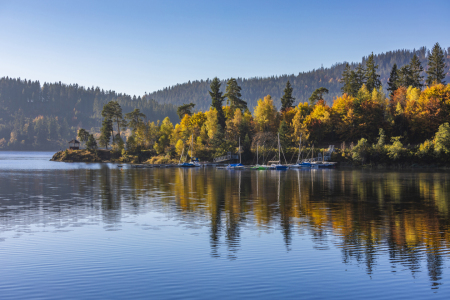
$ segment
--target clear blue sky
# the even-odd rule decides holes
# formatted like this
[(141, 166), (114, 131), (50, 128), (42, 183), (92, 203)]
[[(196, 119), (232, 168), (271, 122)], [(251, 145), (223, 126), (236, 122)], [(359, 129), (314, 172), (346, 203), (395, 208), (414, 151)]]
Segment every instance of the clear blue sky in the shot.
[(86, 86), (99, 86), (104, 89), (139, 95), (190, 80), (212, 78), (216, 75), (220, 78), (266, 76), (297, 73), (344, 61), (357, 61), (371, 52), (378, 53), (398, 49), (410, 49), (426, 46), (431, 48), (436, 41), (444, 47), (450, 47), (450, 0), (406, 1), (248, 1), (169, 1), (40, 1), (0, 0), (0, 75), (52, 82), (75, 83)]

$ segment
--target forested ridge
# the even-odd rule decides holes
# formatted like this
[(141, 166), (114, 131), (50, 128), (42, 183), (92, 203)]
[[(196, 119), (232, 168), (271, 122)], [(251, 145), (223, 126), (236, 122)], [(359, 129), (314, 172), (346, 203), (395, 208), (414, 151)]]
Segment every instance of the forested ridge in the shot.
[[(221, 114), (221, 101), (211, 104), (211, 80), (194, 81), (174, 86), (143, 96), (133, 96), (104, 90), (97, 87), (84, 87), (76, 84), (46, 83), (17, 78), (2, 77), (0, 81), (0, 149), (22, 150), (29, 149), (39, 150), (65, 148), (68, 140), (76, 136), (79, 129), (84, 128), (99, 135), (103, 120), (102, 111), (104, 105), (112, 101), (117, 102), (125, 114), (137, 109), (146, 116), (146, 120), (160, 124), (156, 121), (167, 117), (172, 121), (178, 121), (180, 110), (206, 111), (213, 105)], [(323, 68), (293, 75), (274, 76), (265, 78), (233, 79), (221, 80), (217, 92), (224, 93), (225, 105), (230, 105), (230, 99), (235, 102), (230, 108), (239, 108), (244, 112), (247, 108), (252, 111), (258, 105), (258, 100), (270, 95), (270, 99), (277, 110), (281, 108), (281, 98), (287, 87), (285, 83), (289, 82), (290, 98), (282, 101), (287, 101), (289, 107), (293, 107), (300, 103), (309, 102), (311, 98), (323, 99), (325, 104), (332, 105), (333, 100), (342, 96), (344, 86), (343, 75), (348, 74), (358, 75), (358, 70), (364, 69), (369, 58), (377, 67), (376, 71), (383, 91), (387, 94), (389, 86), (388, 80), (395, 64), (399, 67), (399, 75), (408, 73), (407, 67), (414, 55), (423, 68), (419, 73), (425, 76), (428, 71), (430, 51), (424, 47), (417, 50), (400, 50), (364, 57), (361, 63), (338, 63), (330, 68)], [(443, 81), (450, 82), (448, 67), (450, 63), (450, 48), (441, 49), (446, 66)], [(227, 110), (225, 115), (218, 115), (218, 121), (223, 128), (234, 113)], [(364, 99), (357, 94), (362, 84), (356, 84), (352, 92), (345, 92), (355, 98)], [(312, 132), (310, 127), (311, 137), (318, 141), (323, 139)], [(420, 141), (424, 138), (430, 138), (429, 134), (414, 138), (415, 141)], [(354, 134), (345, 139), (354, 141), (356, 137), (365, 135)], [(399, 86), (409, 87), (410, 82), (403, 82)], [(373, 126), (372, 131), (377, 132), (378, 126)], [(373, 87), (369, 86), (368, 92), (371, 93)], [(404, 130), (395, 134), (403, 134)], [(437, 128), (433, 125), (432, 130)]]
[(97, 87), (83, 87), (76, 84), (70, 85), (59, 83), (45, 83), (41, 85), (40, 82), (17, 78), (2, 77), (0, 81), (0, 149), (55, 149), (67, 146), (67, 141), (76, 136), (78, 129), (82, 127), (97, 131), (101, 124), (101, 111), (104, 105), (111, 101), (117, 101), (123, 108), (125, 112), (131, 111), (136, 108), (140, 109), (150, 121), (160, 120), (168, 116), (172, 119), (176, 119), (176, 108), (170, 104), (161, 104), (151, 99), (147, 96), (139, 97), (104, 90)]
[[(346, 63), (342, 63), (337, 63), (329, 68), (321, 68), (314, 70), (297, 74), (274, 76), (269, 77), (241, 78), (236, 78), (237, 82), (242, 89), (242, 99), (248, 103), (248, 107), (251, 109), (257, 105), (257, 101), (267, 95), (271, 95), (276, 107), (280, 108), (281, 104), (280, 99), (282, 97), (286, 82), (289, 80), (293, 88), (293, 96), (296, 100), (295, 104), (307, 101), (316, 88), (321, 87), (326, 87), (330, 92), (324, 96), (324, 100), (331, 105), (333, 99), (340, 95), (342, 83), (340, 82)], [(176, 106), (191, 102), (196, 104), (196, 109), (201, 110), (209, 109), (211, 100), (208, 93), (211, 79), (205, 80), (197, 80), (175, 85), (149, 94), (149, 97), (161, 103), (170, 103)], [(395, 63), (399, 66), (408, 64), (415, 53), (426, 70), (426, 67), (428, 62), (427, 58), (430, 52), (426, 47), (422, 47), (418, 50), (396, 50), (374, 55), (375, 63), (379, 66), (378, 73), (386, 93), (387, 83), (392, 67)], [(450, 47), (444, 50), (444, 54), (447, 64), (450, 65)], [(353, 70), (358, 66), (359, 62), (348, 63)], [(360, 63), (364, 66), (367, 60), (368, 56), (362, 58)], [(446, 81), (450, 83), (450, 74), (447, 69)], [(224, 89), (227, 79), (220, 80)]]

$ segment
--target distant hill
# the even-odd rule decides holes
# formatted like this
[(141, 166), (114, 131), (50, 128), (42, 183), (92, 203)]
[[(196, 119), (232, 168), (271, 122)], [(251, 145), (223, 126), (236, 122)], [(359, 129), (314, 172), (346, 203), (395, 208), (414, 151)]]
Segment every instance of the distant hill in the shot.
[(176, 107), (170, 104), (161, 104), (149, 98), (132, 96), (104, 90), (98, 87), (86, 88), (76, 84), (72, 85), (63, 84), (59, 82), (55, 83), (45, 83), (41, 85), (39, 81), (23, 80), (19, 78), (2, 77), (0, 81), (0, 148), (17, 149), (24, 150), (28, 149), (51, 150), (66, 146), (67, 140), (74, 138), (78, 128), (84, 128), (92, 131), (98, 131), (102, 121), (101, 112), (104, 104), (113, 100), (120, 104), (124, 114), (138, 107), (147, 117), (151, 121), (163, 120), (167, 115), (172, 121), (177, 121)]
[[(329, 68), (322, 68), (306, 72), (297, 74), (257, 78), (236, 78), (242, 89), (242, 99), (248, 102), (248, 106), (252, 111), (258, 100), (269, 94), (270, 94), (279, 108), (281, 105), (280, 99), (288, 79), (294, 88), (293, 95), (296, 99), (296, 104), (307, 101), (315, 89), (319, 87), (325, 87), (331, 92), (325, 96), (325, 100), (331, 104), (333, 98), (341, 94), (341, 84), (339, 80), (345, 66), (345, 62), (342, 63), (337, 63)], [(203, 110), (209, 109), (211, 101), (210, 97), (208, 93), (211, 79), (205, 80), (197, 80), (165, 88), (149, 94), (148, 97), (161, 103), (172, 104), (176, 106), (186, 103), (192, 102), (196, 104), (196, 110)], [(378, 69), (384, 89), (386, 89), (388, 79), (393, 64), (396, 63), (399, 67), (409, 63), (414, 53), (417, 54), (425, 70), (427, 66), (427, 57), (429, 50), (423, 47), (418, 50), (397, 50), (375, 55), (375, 61), (379, 67)], [(450, 48), (444, 49), (447, 63), (447, 66), (450, 65)], [(450, 84), (450, 75), (447, 68), (447, 73), (446, 82)], [(224, 91), (226, 84), (226, 79), (222, 79), (222, 88)], [(354, 62), (349, 64), (355, 69), (359, 62)], [(365, 63), (367, 57), (363, 57), (361, 63)]]

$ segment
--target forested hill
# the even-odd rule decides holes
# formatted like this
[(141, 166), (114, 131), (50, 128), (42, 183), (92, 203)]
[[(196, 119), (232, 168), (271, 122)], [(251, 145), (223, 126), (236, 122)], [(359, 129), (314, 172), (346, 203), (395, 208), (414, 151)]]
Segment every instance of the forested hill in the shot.
[[(307, 101), (314, 90), (320, 87), (324, 87), (329, 90), (329, 94), (324, 97), (327, 102), (331, 104), (333, 98), (340, 94), (342, 85), (339, 80), (344, 69), (346, 62), (338, 63), (329, 68), (323, 68), (297, 74), (276, 76), (261, 78), (237, 78), (237, 82), (241, 86), (242, 99), (248, 102), (248, 107), (252, 110), (257, 103), (258, 99), (262, 98), (267, 95), (271, 95), (274, 100), (277, 107), (280, 108), (281, 104), (280, 99), (288, 79), (293, 87), (293, 95), (296, 99), (296, 104)], [(178, 106), (182, 104), (191, 102), (196, 104), (195, 110), (204, 110), (209, 109), (211, 103), (211, 99), (208, 93), (210, 87), (211, 79), (191, 81), (160, 90), (147, 95), (151, 98), (161, 103), (168, 103)], [(375, 55), (375, 61), (379, 66), (378, 71), (384, 90), (387, 86), (386, 83), (393, 65), (395, 63), (400, 67), (409, 63), (415, 52), (420, 60), (425, 71), (427, 68), (427, 58), (429, 50), (423, 47), (418, 50), (397, 50)], [(444, 50), (447, 66), (450, 66), (450, 47)], [(222, 77), (222, 90), (225, 90), (226, 83), (226, 79)], [(352, 68), (356, 68), (359, 62), (355, 62), (350, 64)], [(450, 82), (450, 74), (447, 72), (446, 82)], [(361, 62), (364, 66), (367, 57), (363, 57)]]
[(70, 139), (75, 137), (77, 128), (98, 128), (101, 124), (101, 112), (104, 104), (113, 100), (118, 102), (125, 113), (129, 112), (138, 107), (147, 117), (151, 121), (163, 120), (167, 115), (172, 120), (177, 120), (176, 107), (170, 104), (161, 104), (145, 96), (141, 98), (124, 94), (120, 94), (113, 91), (104, 91), (98, 87), (87, 88), (76, 85), (68, 85), (60, 83), (45, 83), (41, 85), (39, 81), (24, 80), (14, 78), (2, 77), (0, 81), (0, 148), (17, 149), (54, 149), (58, 148)]

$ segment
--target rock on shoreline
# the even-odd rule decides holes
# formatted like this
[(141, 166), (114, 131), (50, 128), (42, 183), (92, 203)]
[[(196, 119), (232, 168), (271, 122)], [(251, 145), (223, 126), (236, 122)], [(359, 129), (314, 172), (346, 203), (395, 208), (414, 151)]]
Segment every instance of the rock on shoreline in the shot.
[(69, 162), (109, 162), (111, 159), (111, 154), (110, 150), (95, 150), (91, 151), (87, 150), (70, 150), (68, 149), (64, 151), (60, 151), (54, 154), (50, 161)]

